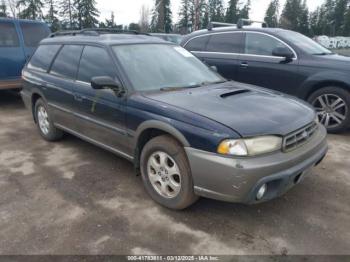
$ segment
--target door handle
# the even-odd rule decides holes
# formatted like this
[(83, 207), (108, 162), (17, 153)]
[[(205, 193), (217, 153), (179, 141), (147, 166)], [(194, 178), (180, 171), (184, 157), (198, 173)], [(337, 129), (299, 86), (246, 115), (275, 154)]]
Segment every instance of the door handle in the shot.
[(82, 96), (78, 94), (74, 94), (74, 99), (79, 102), (82, 102), (83, 100), (83, 96)]
[(242, 62), (240, 65), (241, 68), (248, 68), (249, 66), (247, 62)]

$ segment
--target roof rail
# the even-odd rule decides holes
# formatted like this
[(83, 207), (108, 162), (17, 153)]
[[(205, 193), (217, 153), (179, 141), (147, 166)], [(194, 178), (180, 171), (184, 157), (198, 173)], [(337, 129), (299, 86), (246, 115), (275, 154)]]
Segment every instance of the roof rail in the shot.
[(237, 23), (237, 27), (241, 29), (242, 28), (246, 25), (251, 25), (253, 23), (261, 23), (263, 28), (267, 28), (268, 26), (268, 25), (266, 22), (262, 21), (256, 21), (248, 19), (244, 19), (242, 18), (240, 19), (239, 19)]
[(86, 29), (78, 30), (74, 30), (60, 31), (50, 34), (50, 36), (48, 37), (67, 36), (85, 35), (92, 36), (98, 36), (102, 34), (126, 34), (145, 35), (149, 35), (149, 34), (136, 31), (132, 30), (126, 30), (115, 28), (84, 28)]
[(209, 31), (216, 27), (222, 27), (233, 26), (237, 26), (237, 24), (226, 23), (220, 22), (209, 22), (207, 30), (208, 29)]

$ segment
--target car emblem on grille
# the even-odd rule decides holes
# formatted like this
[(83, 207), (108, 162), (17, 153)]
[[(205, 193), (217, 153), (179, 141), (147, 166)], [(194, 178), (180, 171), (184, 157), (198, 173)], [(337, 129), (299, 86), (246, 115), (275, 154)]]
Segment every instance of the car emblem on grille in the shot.
[(307, 131), (304, 131), (302, 134), (303, 139), (304, 138), (308, 138), (309, 135)]

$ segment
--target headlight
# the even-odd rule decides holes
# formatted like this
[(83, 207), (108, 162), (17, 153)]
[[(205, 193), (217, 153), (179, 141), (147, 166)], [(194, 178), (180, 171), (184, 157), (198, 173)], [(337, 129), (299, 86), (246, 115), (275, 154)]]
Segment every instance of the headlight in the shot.
[(221, 154), (236, 156), (253, 156), (265, 153), (267, 153), (279, 150), (282, 148), (282, 138), (277, 136), (260, 136), (262, 137), (248, 138), (249, 139), (226, 140), (222, 141), (218, 147), (217, 152)]

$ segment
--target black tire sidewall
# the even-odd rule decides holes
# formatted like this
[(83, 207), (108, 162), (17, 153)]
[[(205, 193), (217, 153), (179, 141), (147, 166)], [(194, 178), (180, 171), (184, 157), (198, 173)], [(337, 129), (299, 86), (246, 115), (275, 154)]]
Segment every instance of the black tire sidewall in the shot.
[(347, 105), (348, 110), (347, 113), (346, 118), (341, 125), (338, 126), (334, 128), (327, 128), (328, 133), (337, 133), (345, 131), (350, 125), (350, 92), (339, 87), (333, 86), (328, 86), (330, 87), (325, 87), (316, 91), (309, 96), (308, 101), (312, 106), (312, 104), (316, 98), (324, 94), (333, 94), (343, 99)]
[[(160, 136), (162, 137), (157, 137), (148, 142), (144, 148), (141, 155), (141, 174), (144, 185), (146, 190), (153, 200), (162, 205), (172, 209), (183, 209), (195, 202), (198, 198), (194, 193), (192, 177), (190, 168), (184, 151), (182, 147), (175, 142), (170, 136)], [(158, 151), (164, 152), (171, 156), (178, 166), (181, 174), (181, 188), (179, 193), (176, 197), (167, 199), (163, 197), (156, 192), (148, 178), (147, 165), (148, 160), (151, 155)]]

